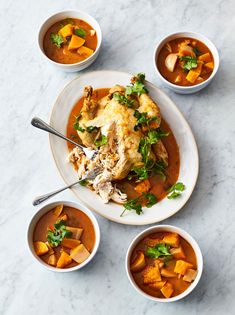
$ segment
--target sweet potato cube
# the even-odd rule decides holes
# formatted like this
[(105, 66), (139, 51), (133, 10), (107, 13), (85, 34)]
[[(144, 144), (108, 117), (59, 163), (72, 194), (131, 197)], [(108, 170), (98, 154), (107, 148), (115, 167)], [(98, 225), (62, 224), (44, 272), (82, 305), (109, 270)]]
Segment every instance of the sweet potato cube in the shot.
[(170, 249), (170, 253), (172, 254), (174, 258), (179, 259), (185, 259), (186, 257), (182, 247), (180, 245), (179, 247)]
[(140, 183), (136, 185), (134, 189), (136, 189), (134, 190), (140, 194), (145, 193), (149, 191), (151, 187), (150, 183), (148, 179), (146, 179), (140, 182)]
[(77, 52), (81, 55), (90, 56), (94, 53), (94, 50), (91, 49), (85, 46), (80, 46), (82, 47), (78, 48)]
[(49, 250), (46, 244), (46, 243), (39, 241), (35, 242), (34, 243), (34, 248), (36, 255), (41, 256), (47, 253)]
[(73, 34), (73, 32), (74, 26), (70, 24), (65, 25), (63, 28), (60, 29), (59, 34), (65, 38), (69, 36), (72, 36)]
[(82, 228), (78, 228), (67, 226), (66, 225), (66, 230), (70, 231), (71, 233), (72, 231), (72, 235), (71, 238), (78, 240), (79, 240), (83, 232), (83, 229)]
[(63, 210), (63, 204), (56, 206), (54, 211), (53, 214), (57, 217), (59, 217), (61, 214)]
[(191, 70), (190, 70), (187, 75), (186, 78), (190, 83), (195, 83), (195, 82), (199, 76), (200, 75), (197, 71)]
[(66, 214), (63, 215), (58, 218), (58, 221), (67, 221), (68, 219), (68, 215)]
[(188, 282), (192, 282), (194, 279), (195, 281), (195, 279), (197, 275), (197, 271), (193, 269), (188, 269), (186, 273), (183, 278), (184, 281)]
[(157, 282), (151, 283), (150, 282), (149, 287), (156, 290), (160, 290), (166, 283), (166, 281), (159, 281)]
[(169, 278), (173, 278), (178, 276), (177, 275), (176, 273), (165, 268), (162, 268), (161, 271), (161, 276)]
[(209, 70), (209, 72), (213, 71), (214, 67), (214, 63), (212, 62), (207, 62), (209, 63), (205, 63), (204, 65), (208, 72)]
[(166, 244), (171, 245), (173, 247), (177, 247), (179, 246), (180, 238), (178, 234), (174, 233), (167, 233), (169, 234), (165, 235), (162, 242)]
[(146, 266), (145, 257), (143, 252), (140, 252), (134, 261), (131, 265), (130, 267), (131, 271), (135, 272), (139, 272), (140, 271)]
[(182, 260), (177, 260), (176, 263), (174, 270), (175, 273), (178, 273), (182, 275), (185, 275), (188, 269), (193, 267), (193, 265), (192, 264)]
[(53, 254), (49, 256), (48, 260), (48, 264), (54, 266), (56, 266), (57, 262), (56, 261), (56, 256)]
[(170, 298), (172, 295), (174, 291), (173, 286), (171, 283), (167, 282), (161, 289), (162, 294), (167, 298)]
[(63, 268), (68, 265), (72, 262), (72, 259), (68, 253), (64, 251), (62, 251), (60, 256), (57, 262), (56, 266), (59, 268)]
[(71, 249), (76, 247), (81, 244), (81, 241), (76, 239), (68, 238), (63, 238), (63, 241), (62, 239), (61, 245), (67, 248)]
[(161, 281), (161, 276), (159, 268), (157, 264), (154, 265), (156, 266), (148, 266), (144, 269), (143, 274), (143, 282), (146, 284), (153, 283), (157, 281)]
[(156, 265), (157, 264), (160, 270), (165, 264), (164, 261), (163, 261), (160, 259), (155, 259), (154, 264)]
[(85, 43), (85, 40), (82, 38), (76, 35), (72, 35), (68, 48), (70, 50), (78, 49), (80, 47)]
[(86, 247), (82, 244), (81, 244), (76, 247), (72, 249), (71, 249), (70, 253), (70, 257), (78, 263), (81, 263), (85, 261), (90, 255), (90, 254)]
[(211, 58), (210, 53), (206, 53), (204, 54), (199, 56), (198, 59), (198, 60), (202, 61), (206, 63), (206, 62), (210, 62), (211, 60)]

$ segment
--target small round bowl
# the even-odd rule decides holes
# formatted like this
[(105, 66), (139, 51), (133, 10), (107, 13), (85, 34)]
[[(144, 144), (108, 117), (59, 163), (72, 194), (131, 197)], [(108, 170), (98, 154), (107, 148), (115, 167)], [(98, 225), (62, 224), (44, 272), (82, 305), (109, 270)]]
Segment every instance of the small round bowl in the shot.
[[(135, 289), (139, 293), (146, 298), (154, 301), (163, 303), (172, 302), (179, 300), (185, 297), (192, 292), (197, 285), (201, 277), (203, 269), (203, 259), (201, 251), (197, 243), (192, 236), (191, 236), (185, 231), (181, 228), (169, 225), (157, 225), (146, 229), (136, 236), (130, 245), (127, 251), (125, 264), (126, 266), (126, 270), (128, 278), (132, 285)], [(197, 262), (197, 268), (198, 272), (196, 278), (186, 290), (180, 294), (174, 297), (170, 298), (159, 298), (149, 295), (140, 289), (133, 279), (132, 274), (130, 270), (130, 259), (133, 251), (137, 244), (146, 236), (150, 234), (160, 232), (164, 232), (171, 232), (179, 234), (183, 238), (191, 245), (195, 253)]]
[[(212, 81), (218, 70), (219, 66), (219, 56), (218, 51), (214, 44), (208, 38), (201, 34), (193, 32), (178, 32), (166, 36), (158, 43), (155, 49), (153, 57), (154, 66), (157, 74), (160, 79), (164, 84), (164, 85), (172, 90), (177, 93), (184, 94), (191, 94), (199, 91), (204, 88)], [(214, 60), (214, 68), (212, 73), (208, 79), (196, 85), (190, 86), (180, 86), (172, 83), (168, 81), (163, 77), (158, 69), (156, 60), (161, 49), (166, 43), (176, 38), (192, 38), (200, 41), (206, 45), (210, 50), (213, 56)]]
[[(55, 14), (46, 19), (40, 28), (38, 35), (38, 43), (40, 51), (47, 60), (48, 61), (59, 69), (68, 72), (73, 72), (80, 71), (86, 68), (92, 64), (99, 55), (102, 39), (102, 34), (100, 26), (96, 20), (91, 16), (85, 12), (74, 10), (69, 10), (65, 11), (62, 11)], [(43, 43), (44, 37), (49, 28), (55, 23), (66, 18), (74, 18), (83, 20), (92, 26), (96, 32), (97, 36), (97, 47), (95, 51), (91, 56), (84, 60), (76, 63), (70, 64), (64, 64), (58, 63), (52, 60), (48, 57), (46, 55), (43, 48)]]
[[(65, 201), (55, 201), (57, 202), (50, 203), (44, 206), (37, 211), (33, 216), (28, 226), (27, 239), (29, 249), (32, 255), (39, 264), (43, 266), (47, 269), (56, 272), (69, 272), (81, 269), (91, 261), (95, 255), (98, 249), (100, 241), (100, 231), (98, 223), (95, 217), (89, 209), (82, 205), (75, 202)], [(56, 268), (47, 264), (41, 259), (36, 254), (34, 250), (33, 241), (33, 233), (36, 225), (40, 218), (46, 213), (55, 207), (61, 204), (67, 206), (72, 207), (81, 211), (87, 215), (91, 221), (93, 225), (95, 233), (95, 244), (90, 256), (82, 263), (76, 266), (70, 268), (66, 268), (62, 269)]]

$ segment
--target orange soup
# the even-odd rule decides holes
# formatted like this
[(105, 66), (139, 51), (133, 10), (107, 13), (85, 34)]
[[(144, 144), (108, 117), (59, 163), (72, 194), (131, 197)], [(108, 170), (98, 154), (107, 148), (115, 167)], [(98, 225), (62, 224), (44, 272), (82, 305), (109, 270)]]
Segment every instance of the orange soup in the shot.
[(203, 82), (209, 78), (212, 73), (214, 66), (214, 61), (212, 53), (206, 45), (198, 40), (190, 38), (177, 38), (170, 41), (163, 46), (158, 55), (156, 61), (158, 69), (162, 76), (168, 81), (174, 84), (182, 86), (190, 86), (198, 84)]
[(157, 233), (151, 234), (141, 240), (134, 249), (130, 261), (130, 268), (134, 280), (140, 289), (149, 295), (160, 298), (168, 298), (176, 296), (185, 291), (195, 279), (197, 274), (197, 265), (195, 253), (191, 245), (176, 233), (162, 232)]
[(89, 217), (83, 212), (77, 209), (67, 206), (59, 205), (45, 214), (38, 220), (33, 235), (34, 248), (35, 252), (45, 263), (58, 268), (69, 268), (80, 264), (88, 258), (93, 249), (95, 242), (95, 231), (92, 223)]
[(67, 19), (57, 22), (50, 27), (46, 33), (43, 42), (43, 48), (46, 55), (52, 60), (59, 63), (66, 64), (72, 64), (83, 61), (89, 57), (93, 54), (97, 47), (97, 35), (95, 30), (86, 22), (82, 20), (78, 19), (67, 18)]

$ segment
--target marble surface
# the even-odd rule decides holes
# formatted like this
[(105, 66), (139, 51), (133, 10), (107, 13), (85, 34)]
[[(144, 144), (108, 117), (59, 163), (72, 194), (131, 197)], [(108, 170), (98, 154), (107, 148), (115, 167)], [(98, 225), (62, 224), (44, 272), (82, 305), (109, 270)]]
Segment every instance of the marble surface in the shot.
[[(121, 0), (115, 2), (101, 0), (39, 1), (20, 1), (0, 1), (1, 33), (1, 78), (0, 91), (1, 99), (0, 130), (1, 138), (0, 171), (1, 175), (0, 202), (0, 262), (0, 315), (61, 314), (154, 314), (209, 314), (218, 315), (235, 313), (235, 272), (234, 263), (235, 195), (234, 142), (235, 130), (234, 53), (235, 39), (233, 33), (235, 26), (234, 12), (235, 6), (234, 0), (218, 0), (206, 2), (201, 0), (165, 1), (135, 1)], [(68, 274), (58, 274), (44, 270), (29, 256), (26, 240), (27, 225), (32, 215), (36, 210), (31, 204), (34, 196), (64, 185), (52, 160), (47, 134), (31, 128), (30, 121), (34, 114), (47, 120), (54, 101), (62, 87), (80, 73), (66, 74), (55, 69), (42, 58), (37, 47), (37, 31), (42, 21), (50, 14), (68, 7), (87, 11), (100, 22), (104, 37), (101, 53), (96, 62), (87, 71), (107, 69), (120, 70), (135, 73), (141, 71), (145, 72), (148, 79), (162, 88), (174, 100), (186, 117), (194, 131), (200, 154), (200, 174), (196, 188), (189, 202), (179, 213), (164, 222), (182, 227), (191, 233), (199, 243), (203, 253), (205, 263), (203, 277), (194, 292), (184, 300), (173, 304), (160, 304), (146, 300), (134, 291), (127, 279), (124, 267), (124, 259), (128, 245), (132, 238), (146, 227), (121, 226), (97, 216), (101, 229), (102, 235), (99, 252), (91, 264), (79, 272)], [(180, 30), (189, 30), (201, 32), (211, 38), (220, 50), (221, 66), (217, 76), (210, 86), (198, 94), (187, 96), (178, 95), (164, 88), (156, 77), (153, 66), (152, 56), (155, 44), (163, 35)], [(57, 199), (76, 200), (70, 191), (60, 195)]]

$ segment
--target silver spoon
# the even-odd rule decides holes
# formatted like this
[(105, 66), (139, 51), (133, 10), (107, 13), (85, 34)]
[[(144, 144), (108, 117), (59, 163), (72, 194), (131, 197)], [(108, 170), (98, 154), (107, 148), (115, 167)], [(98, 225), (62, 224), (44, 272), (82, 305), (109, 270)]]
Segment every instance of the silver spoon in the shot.
[(67, 189), (72, 187), (80, 182), (84, 180), (89, 180), (93, 179), (101, 173), (101, 168), (97, 167), (95, 169), (87, 173), (85, 177), (73, 183), (55, 191), (42, 195), (37, 197), (33, 200), (33, 204), (34, 206), (38, 205), (52, 197), (61, 192)]
[(46, 123), (41, 119), (37, 117), (35, 117), (31, 120), (31, 124), (35, 127), (48, 132), (57, 136), (65, 140), (82, 149), (88, 159), (92, 159), (97, 154), (97, 150), (92, 150), (81, 145), (66, 137), (62, 134)]

